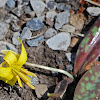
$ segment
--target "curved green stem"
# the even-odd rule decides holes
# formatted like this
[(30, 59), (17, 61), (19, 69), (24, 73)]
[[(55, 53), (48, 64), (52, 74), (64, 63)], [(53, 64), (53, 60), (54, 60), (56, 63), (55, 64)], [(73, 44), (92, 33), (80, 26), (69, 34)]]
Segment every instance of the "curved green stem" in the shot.
[(75, 78), (68, 72), (60, 69), (53, 68), (46, 66), (35, 64), (27, 62), (26, 61), (25, 65), (32, 66), (32, 67), (36, 67), (47, 70), (57, 72), (62, 73), (73, 79)]

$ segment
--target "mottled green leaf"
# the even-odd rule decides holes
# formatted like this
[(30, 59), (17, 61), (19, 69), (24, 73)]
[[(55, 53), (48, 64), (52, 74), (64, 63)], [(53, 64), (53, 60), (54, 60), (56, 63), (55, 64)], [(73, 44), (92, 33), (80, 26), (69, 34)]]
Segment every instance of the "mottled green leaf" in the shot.
[(96, 65), (91, 68), (93, 69), (88, 70), (82, 77), (77, 85), (76, 89), (75, 90), (74, 96), (74, 100), (91, 100), (97, 96), (99, 93), (100, 95), (100, 65)]

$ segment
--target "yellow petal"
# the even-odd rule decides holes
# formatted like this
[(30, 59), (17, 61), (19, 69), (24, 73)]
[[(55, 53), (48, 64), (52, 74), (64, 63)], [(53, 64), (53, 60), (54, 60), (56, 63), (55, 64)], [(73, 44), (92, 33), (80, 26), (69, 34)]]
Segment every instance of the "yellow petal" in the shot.
[(32, 76), (37, 77), (35, 74), (27, 70), (28, 69), (21, 68), (21, 72), (25, 73), (24, 74)]
[(35, 89), (35, 87), (28, 82), (26, 84), (33, 89)]
[(8, 51), (6, 55), (5, 55), (3, 59), (7, 62), (10, 66), (17, 61), (17, 58), (16, 57), (12, 52)]
[(16, 64), (21, 65), (23, 65), (27, 60), (27, 53), (21, 40), (19, 39), (18, 39), (20, 42), (22, 46), (22, 48), (21, 53), (18, 60)]
[(13, 78), (13, 74), (11, 68), (12, 67), (0, 67), (0, 77), (1, 77), (7, 80), (11, 80)]
[(23, 87), (21, 81), (20, 77), (17, 75), (16, 77), (18, 80), (19, 86), (22, 87)]
[(31, 80), (28, 76), (27, 76), (20, 72), (15, 69), (13, 69), (19, 77), (21, 77), (22, 80), (26, 83), (27, 82), (31, 83), (30, 79)]

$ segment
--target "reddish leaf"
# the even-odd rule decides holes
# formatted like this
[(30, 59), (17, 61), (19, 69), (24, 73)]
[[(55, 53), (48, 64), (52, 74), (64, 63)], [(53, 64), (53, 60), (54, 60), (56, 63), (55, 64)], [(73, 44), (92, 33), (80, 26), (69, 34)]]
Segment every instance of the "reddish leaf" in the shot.
[(82, 77), (77, 85), (74, 95), (74, 100), (91, 100), (96, 97), (96, 96), (100, 94), (100, 65), (96, 65), (91, 68), (93, 69), (91, 69), (84, 74), (83, 77)]
[[(92, 27), (86, 36), (82, 41), (80, 45), (79, 46), (76, 56), (74, 68), (74, 75), (75, 75), (81, 72), (83, 68), (82, 68), (84, 64), (84, 67), (86, 67), (86, 65), (87, 65), (91, 62), (96, 58), (99, 56), (99, 55), (100, 48), (99, 48), (96, 46), (99, 46), (100, 47), (100, 27), (99, 28), (100, 24), (100, 16), (98, 19)], [(93, 57), (94, 55), (96, 56), (91, 59), (90, 58), (92, 54)], [(87, 63), (85, 62), (88, 61)], [(97, 50), (98, 48), (99, 50)]]
[(50, 97), (55, 97), (55, 98), (59, 97), (64, 94), (67, 88), (68, 84), (67, 80), (63, 80), (59, 82), (55, 89), (54, 93), (48, 93), (47, 95)]

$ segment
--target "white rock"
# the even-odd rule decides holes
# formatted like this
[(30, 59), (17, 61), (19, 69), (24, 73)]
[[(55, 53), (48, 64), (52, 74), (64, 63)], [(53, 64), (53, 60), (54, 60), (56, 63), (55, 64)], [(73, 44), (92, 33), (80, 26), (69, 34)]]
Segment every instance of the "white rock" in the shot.
[(57, 34), (57, 31), (55, 29), (51, 28), (47, 29), (47, 30), (44, 35), (45, 38), (49, 38)]
[(55, 26), (55, 27), (57, 30), (63, 26), (61, 25), (63, 25), (69, 22), (69, 19), (70, 13), (66, 11), (67, 12), (62, 12), (58, 14), (57, 15)]
[(1, 22), (0, 25), (0, 40), (4, 38), (8, 31), (8, 24), (7, 24), (3, 22)]
[(61, 29), (65, 31), (70, 33), (74, 33), (75, 31), (75, 27), (71, 26), (73, 25), (66, 24), (64, 25), (63, 25)]
[(65, 54), (67, 58), (71, 63), (71, 53), (67, 53)]
[(8, 0), (6, 0), (0, 0), (0, 7), (6, 6), (5, 5), (7, 1)]
[(49, 20), (54, 21), (54, 17), (58, 14), (54, 11), (48, 11), (46, 15), (46, 18), (51, 19)]
[(13, 44), (18, 45), (20, 45), (20, 41), (19, 43), (18, 39), (20, 35), (20, 33), (19, 32), (15, 32), (13, 35), (13, 36), (12, 40)]
[(30, 38), (32, 35), (32, 33), (28, 27), (24, 27), (24, 28), (20, 36), (20, 39), (23, 40)]
[(71, 38), (70, 34), (67, 32), (62, 32), (58, 34), (47, 40), (46, 43), (51, 49), (56, 50), (61, 50), (66, 51), (70, 44)]
[(31, 5), (37, 16), (37, 17), (41, 16), (41, 15), (43, 12), (46, 6), (46, 4), (41, 0), (30, 0)]
[(35, 91), (38, 98), (41, 98), (48, 89), (46, 85), (42, 84), (39, 84), (35, 86)]
[(87, 11), (91, 16), (98, 16), (100, 13), (100, 8), (98, 7), (89, 7), (88, 6)]

